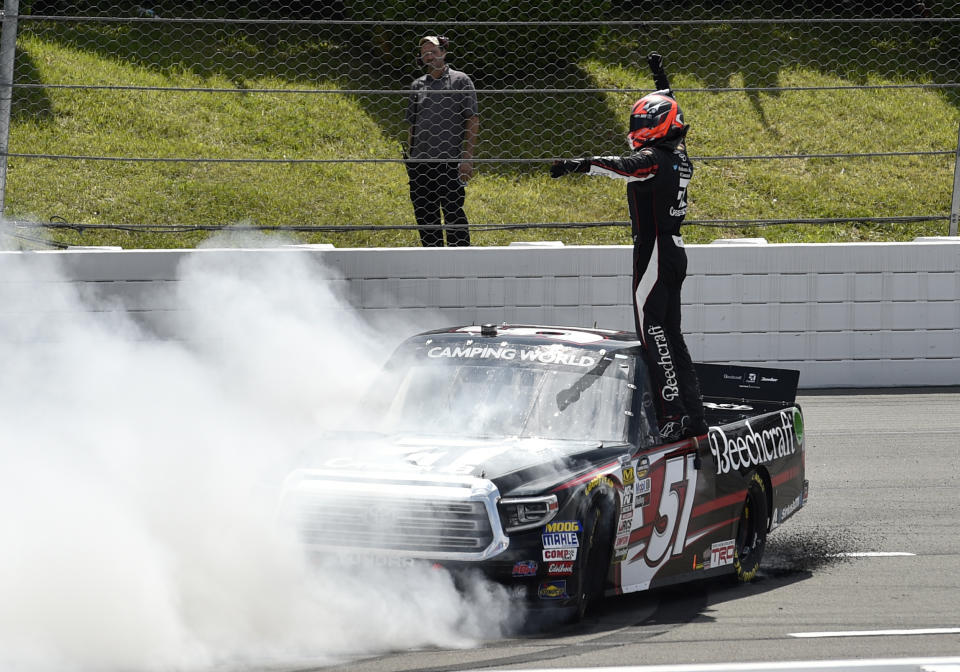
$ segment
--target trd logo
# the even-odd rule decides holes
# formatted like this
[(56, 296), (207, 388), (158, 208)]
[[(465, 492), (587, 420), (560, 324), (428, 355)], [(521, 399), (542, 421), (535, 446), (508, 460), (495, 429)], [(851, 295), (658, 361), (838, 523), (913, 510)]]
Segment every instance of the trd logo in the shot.
[(734, 562), (735, 548), (735, 544), (733, 540), (723, 542), (719, 542), (712, 545), (711, 550), (711, 554), (710, 567), (715, 567), (732, 564)]

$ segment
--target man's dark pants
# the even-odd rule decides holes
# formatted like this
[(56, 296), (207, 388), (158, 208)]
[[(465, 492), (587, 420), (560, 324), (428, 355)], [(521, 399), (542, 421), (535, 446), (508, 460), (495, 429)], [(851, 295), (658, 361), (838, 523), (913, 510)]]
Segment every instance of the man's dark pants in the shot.
[(441, 212), (446, 229), (448, 246), (470, 246), (470, 238), (467, 218), (464, 212), (465, 186), (459, 179), (459, 162), (436, 163), (408, 161), (407, 165), (411, 198), (422, 244), (425, 247), (439, 247), (444, 245)]
[[(687, 272), (687, 258), (684, 249), (676, 245), (670, 236), (662, 236), (656, 241), (642, 241), (634, 246), (634, 309), (637, 332), (644, 345), (644, 351), (658, 394), (657, 412), (661, 425), (687, 415), (702, 424), (704, 414), (700, 391), (695, 369), (681, 330), (681, 288)], [(648, 288), (646, 295), (639, 296), (637, 292), (640, 284)]]

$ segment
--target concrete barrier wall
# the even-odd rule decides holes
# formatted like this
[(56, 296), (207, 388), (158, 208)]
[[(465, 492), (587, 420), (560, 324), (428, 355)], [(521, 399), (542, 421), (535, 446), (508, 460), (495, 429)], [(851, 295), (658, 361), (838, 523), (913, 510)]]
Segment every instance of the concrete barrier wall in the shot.
[[(782, 245), (740, 243), (688, 246), (689, 274), (683, 295), (683, 323), (692, 356), (699, 361), (773, 365), (801, 369), (801, 387), (892, 387), (960, 384), (960, 238), (937, 238), (909, 243)], [(336, 249), (319, 246), (294, 246), (274, 249), (0, 252), (0, 317), (15, 315), (52, 320), (64, 318), (65, 306), (41, 304), (23, 288), (34, 283), (70, 283), (92, 299), (85, 309), (126, 311), (158, 338), (176, 337), (181, 309), (171, 291), (181, 280), (179, 265), (191, 255), (212, 255), (227, 263), (254, 261), (266, 255), (301, 255), (336, 272), (330, 283), (373, 322), (402, 315), (408, 323), (433, 328), (465, 323), (502, 322), (589, 326), (632, 330), (630, 248), (621, 246), (572, 247), (536, 246), (454, 249)], [(8, 339), (18, 319), (3, 320)]]

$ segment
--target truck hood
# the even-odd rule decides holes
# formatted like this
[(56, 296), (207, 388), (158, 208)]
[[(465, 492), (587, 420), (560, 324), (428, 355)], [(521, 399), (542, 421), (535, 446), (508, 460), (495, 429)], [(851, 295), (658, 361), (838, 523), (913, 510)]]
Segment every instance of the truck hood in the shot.
[(566, 472), (604, 447), (601, 442), (506, 437), (486, 438), (455, 438), (405, 434), (389, 436), (340, 436), (331, 441), (324, 441), (324, 447), (305, 458), (299, 466), (304, 469), (342, 473), (346, 479), (355, 474), (368, 478), (373, 475), (401, 477), (405, 476), (468, 477), (496, 480), (515, 473), (533, 468), (553, 466), (558, 472)]
[(614, 459), (625, 450), (625, 445), (603, 446), (601, 442), (509, 438), (459, 438), (405, 434), (388, 436), (356, 433), (347, 436), (325, 437), (284, 480), (278, 509), (282, 518), (292, 522), (309, 548), (323, 552), (348, 548), (364, 550), (376, 549), (418, 557), (455, 560), (486, 560), (504, 551), (509, 544), (500, 519), (499, 502), (505, 498), (538, 496), (597, 467), (600, 461)]

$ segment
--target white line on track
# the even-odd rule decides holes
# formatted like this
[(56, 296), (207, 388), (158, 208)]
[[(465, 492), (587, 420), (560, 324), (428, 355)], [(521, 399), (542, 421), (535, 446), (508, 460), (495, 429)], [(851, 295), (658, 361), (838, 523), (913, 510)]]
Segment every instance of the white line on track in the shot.
[(926, 629), (901, 629), (854, 631), (816, 632), (794, 633), (790, 633), (790, 637), (801, 638), (855, 637), (875, 636), (931, 635), (954, 634), (960, 634), (960, 628), (930, 628)]
[[(608, 667), (584, 668), (549, 668), (525, 670), (522, 672), (748, 672), (822, 672), (828, 670), (839, 672), (848, 672), (855, 669), (865, 672), (957, 672), (960, 668), (960, 658), (956, 657), (941, 658), (866, 659), (776, 662), (760, 663), (717, 663)], [(468, 670), (464, 672), (480, 672)]]
[(845, 552), (843, 553), (832, 554), (831, 557), (906, 557), (915, 556), (915, 553), (907, 552)]

